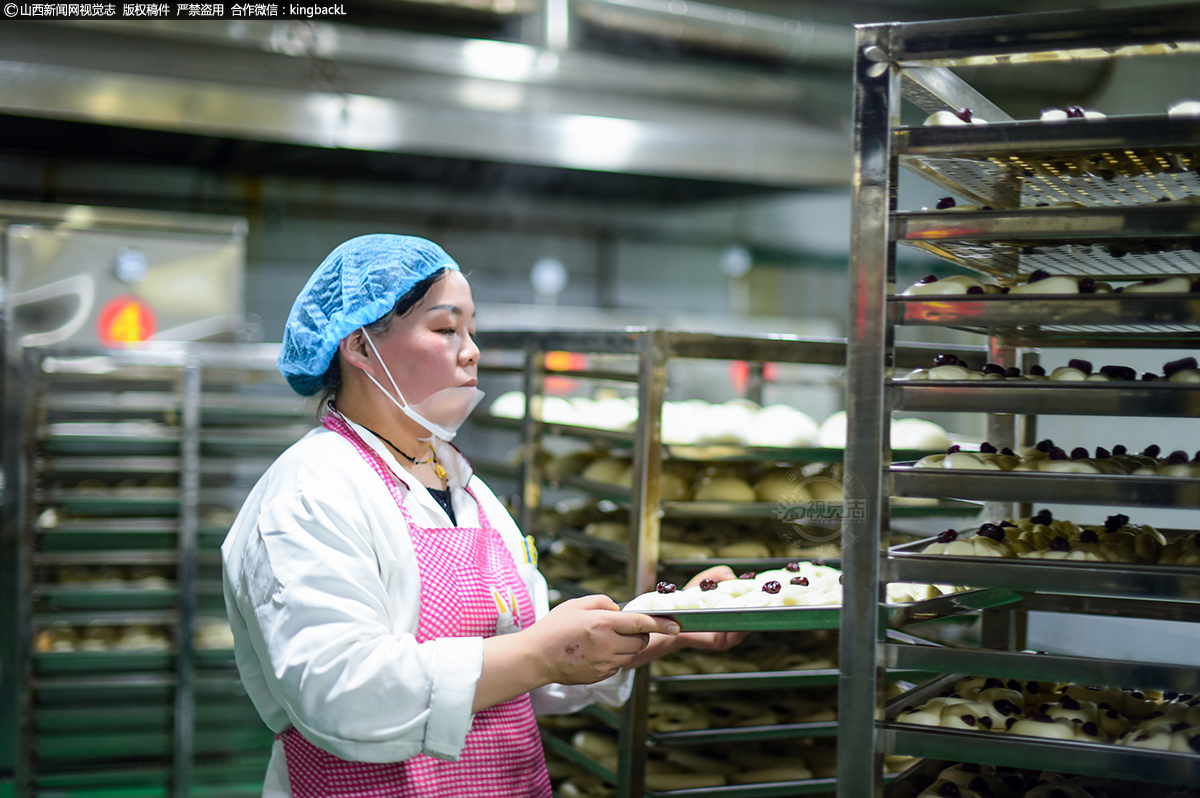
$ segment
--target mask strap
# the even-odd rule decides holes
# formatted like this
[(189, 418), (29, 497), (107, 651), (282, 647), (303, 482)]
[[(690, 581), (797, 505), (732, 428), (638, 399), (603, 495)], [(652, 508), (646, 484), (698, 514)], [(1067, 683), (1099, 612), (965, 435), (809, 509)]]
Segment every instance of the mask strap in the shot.
[[(397, 403), (398, 407), (408, 406), (408, 402), (403, 396), (396, 383), (389, 369), (383, 361), (371, 337), (364, 326), (362, 332), (372, 349), (377, 359), (381, 364), (396, 394), (403, 406)], [(364, 373), (386, 394), (387, 392), (383, 387), (370, 373), (364, 369)]]

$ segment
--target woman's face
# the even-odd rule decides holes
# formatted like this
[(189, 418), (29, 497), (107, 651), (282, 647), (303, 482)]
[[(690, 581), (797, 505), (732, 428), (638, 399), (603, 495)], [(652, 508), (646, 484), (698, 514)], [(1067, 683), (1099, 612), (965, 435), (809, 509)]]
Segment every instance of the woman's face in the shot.
[[(393, 319), (387, 331), (381, 335), (372, 337), (384, 363), (390, 371), (406, 402), (417, 403), (445, 388), (476, 385), (479, 350), (472, 339), (475, 333), (475, 310), (469, 284), (459, 271), (450, 271), (433, 285), (424, 298), (402, 317)], [(381, 368), (375, 375), (382, 385), (391, 387)]]

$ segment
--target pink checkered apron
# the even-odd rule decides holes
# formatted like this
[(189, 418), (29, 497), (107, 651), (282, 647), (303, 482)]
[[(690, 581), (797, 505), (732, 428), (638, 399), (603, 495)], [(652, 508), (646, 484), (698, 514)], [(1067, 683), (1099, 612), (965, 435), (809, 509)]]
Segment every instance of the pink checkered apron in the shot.
[[(293, 798), (410, 798), (432, 796), (443, 798), (549, 798), (552, 792), (529, 694), (523, 695), (476, 713), (458, 762), (447, 762), (421, 754), (401, 762), (383, 764), (345, 761), (311, 744), (293, 726), (281, 733)], [(442, 637), (493, 637), (499, 614), (492, 587), (515, 599), (514, 619), (521, 629), (535, 621), (532, 603), (508, 549), (479, 506), (479, 527), (426, 528), (416, 525), (405, 507), (398, 479), (369, 446), (340, 418), (329, 413), (323, 425), (345, 437), (382, 478), (406, 520), (419, 567), (421, 590), (421, 613), (416, 637), (419, 643)]]

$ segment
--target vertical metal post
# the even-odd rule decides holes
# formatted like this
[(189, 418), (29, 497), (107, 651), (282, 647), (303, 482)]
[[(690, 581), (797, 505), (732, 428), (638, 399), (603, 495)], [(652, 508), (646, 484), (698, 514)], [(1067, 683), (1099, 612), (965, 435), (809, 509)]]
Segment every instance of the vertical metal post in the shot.
[(764, 402), (764, 397), (766, 381), (765, 372), (765, 363), (761, 361), (752, 361), (748, 363), (748, 375), (746, 393), (746, 398), (756, 403), (761, 406)]
[[(839, 647), (840, 665), (838, 684), (839, 726), (837, 794), (843, 798), (865, 798), (882, 795), (882, 756), (876, 745), (875, 712), (882, 704), (883, 672), (877, 646), (882, 595), (879, 550), (890, 490), (885, 490), (883, 472), (887, 427), (883, 377), (887, 347), (886, 285), (894, 251), (889, 232), (893, 195), (889, 129), (896, 114), (896, 68), (888, 62), (888, 26), (859, 27), (856, 42), (854, 150), (852, 185), (853, 218), (851, 235), (846, 404), (850, 434), (845, 454), (846, 510), (842, 533), (843, 565), (843, 604)], [(867, 768), (861, 756), (872, 751)]]
[(43, 354), (39, 349), (5, 350), (6, 392), (4, 399), (4, 429), (17, 432), (13, 436), (5, 435), (3, 462), (6, 485), (2, 524), (3, 552), (13, 551), (16, 555), (10, 561), (15, 572), (11, 582), (14, 622), (12, 630), (14, 711), (13, 730), (15, 736), (14, 759), (14, 794), (23, 798), (34, 794), (36, 779), (33, 765), (35, 738), (33, 687), (33, 582), (34, 518), (33, 507), (34, 487), (32, 477), (37, 450), (36, 409), (41, 388), (41, 365)]
[(180, 507), (177, 560), (177, 582), (179, 597), (177, 636), (177, 681), (175, 699), (172, 798), (186, 798), (190, 794), (194, 760), (195, 701), (195, 662), (193, 641), (197, 603), (196, 588), (200, 474), (200, 413), (201, 369), (194, 357), (188, 357), (182, 372), (182, 392), (180, 454)]
[[(998, 448), (1015, 447), (1015, 415), (988, 413), (986, 417), (986, 439)], [(988, 360), (1006, 368), (1017, 366), (1017, 354), (1015, 348), (997, 336), (988, 336)], [(982, 518), (993, 523), (1012, 516), (1013, 502), (985, 502)]]
[[(660, 486), (662, 467), (662, 412), (666, 383), (668, 333), (655, 329), (640, 336), (638, 416), (634, 440), (630, 543), (629, 561), (630, 565), (629, 581), (637, 594), (649, 591), (657, 581), (657, 573), (661, 509)], [(645, 789), (646, 722), (649, 699), (650, 667), (645, 665), (636, 672), (631, 699), (623, 706), (619, 745), (617, 798), (641, 798)]]
[(534, 534), (534, 522), (540, 505), (542, 485), (542, 470), (541, 459), (543, 374), (545, 353), (539, 350), (526, 350), (523, 378), (523, 389), (525, 396), (525, 412), (522, 424), (522, 456), (520, 460), (521, 500), (517, 519), (523, 534)]

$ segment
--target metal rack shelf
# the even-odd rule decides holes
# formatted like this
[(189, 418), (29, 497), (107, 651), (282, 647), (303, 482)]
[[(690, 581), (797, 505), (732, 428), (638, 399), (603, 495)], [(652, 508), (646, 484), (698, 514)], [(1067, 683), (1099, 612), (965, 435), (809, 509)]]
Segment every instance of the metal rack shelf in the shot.
[[(1147, 688), (1196, 688), (1194, 668), (1024, 652), (1022, 614), (1026, 610), (1195, 621), (1195, 568), (945, 556), (918, 554), (924, 540), (881, 553), (877, 544), (892, 526), (882, 495), (984, 500), (986, 521), (1010, 515), (1012, 502), (1200, 509), (1200, 479), (926, 469), (884, 460), (891, 413), (896, 410), (988, 413), (988, 439), (998, 447), (1032, 442), (1035, 414), (1197, 417), (1200, 397), (1190, 386), (1155, 383), (1056, 384), (1046, 381), (913, 382), (886, 378), (886, 358), (896, 334), (907, 325), (963, 330), (985, 337), (991, 362), (1016, 366), (1022, 350), (1049, 347), (1195, 348), (1200, 328), (1200, 294), (1113, 294), (1082, 295), (887, 296), (896, 274), (895, 242), (913, 246), (1007, 285), (1036, 270), (1116, 281), (1200, 273), (1200, 177), (1195, 169), (1200, 122), (1160, 114), (1058, 123), (1014, 120), (948, 67), (1104, 59), (1200, 50), (1200, 14), (1188, 7), (1131, 9), (859, 26), (856, 69), (855, 229), (852, 236), (848, 386), (850, 427), (857, 432), (847, 447), (846, 469), (858, 477), (846, 498), (874, 500), (865, 518), (851, 520), (843, 545), (846, 614), (839, 659), (845, 670), (839, 694), (842, 745), (859, 750), (1183, 784), (1200, 779), (1200, 758), (1130, 748), (876, 723), (874, 701), (855, 688), (887, 667)], [(980, 648), (886, 642), (872, 624), (883, 582), (930, 580), (1012, 591), (1024, 598), (1006, 609), (981, 613)], [(895, 210), (897, 167), (902, 167), (983, 209)], [(926, 113), (966, 106), (991, 124), (947, 127), (896, 127), (905, 99)], [(874, 794), (883, 774), (854, 755), (839, 760), (839, 778), (849, 795)]]
[(660, 745), (673, 744), (702, 744), (729, 743), (814, 737), (828, 737), (837, 735), (837, 721), (832, 721), (821, 722), (780, 724), (732, 728), (716, 728), (671, 732), (649, 732), (646, 737), (649, 742)]
[[(798, 669), (783, 671), (757, 671), (741, 673), (689, 674), (653, 677), (654, 689), (659, 692), (713, 691), (734, 689), (743, 690), (771, 690), (795, 688), (827, 687), (836, 685), (839, 673), (838, 669)], [(905, 670), (888, 670), (887, 679), (895, 681), (912, 679), (930, 675), (928, 671)]]
[(886, 723), (879, 728), (883, 746), (893, 753), (938, 759), (950, 759), (1041, 770), (1060, 771), (1069, 762), (1069, 772), (1085, 775), (1110, 776), (1118, 773), (1122, 778), (1166, 784), (1194, 784), (1200, 781), (1200, 756), (1093, 743), (1055, 740), (1006, 734), (1002, 743), (998, 741), (999, 735), (946, 729), (918, 728), (904, 724)]
[(651, 798), (785, 798), (790, 796), (820, 794), (827, 793), (836, 788), (836, 779), (813, 779), (813, 780), (730, 785), (719, 787), (664, 791), (647, 790), (645, 794)]
[(1107, 294), (1048, 296), (1009, 295), (955, 296), (936, 298), (899, 296), (888, 299), (898, 325), (944, 327), (1003, 338), (1010, 346), (1052, 346), (1193, 347), (1200, 330), (1200, 294)]
[[(273, 456), (310, 429), (304, 410), (275, 371), (273, 350), (213, 345), (183, 345), (142, 351), (25, 350), (21, 398), (13, 405), (23, 408), (21, 456), (27, 477), (17, 549), (20, 602), (17, 619), (19, 647), (17, 712), (24, 729), (15, 758), (18, 794), (57, 789), (74, 792), (84, 785), (131, 795), (144, 788), (150, 794), (205, 795), (245, 794), (246, 790), (224, 791), (229, 780), (260, 778), (271, 740), (241, 688), (231, 650), (196, 649), (193, 634), (197, 619), (221, 608), (203, 575), (220, 561), (216, 546), (226, 531), (222, 513), (234, 509)], [(117, 567), (131, 578), (112, 582), (53, 581), (60, 566)], [(68, 626), (84, 640), (74, 651), (34, 651), (37, 634)], [(96, 722), (86, 728), (64, 726), (65, 709), (91, 710)], [(158, 566), (168, 582), (146, 583), (135, 579), (134, 566)], [(104, 761), (134, 759), (146, 767), (106, 771)], [(145, 625), (167, 636), (136, 640), (129, 627)], [(106, 627), (104, 634), (88, 635), (90, 626)], [(216, 760), (231, 769), (213, 770)], [(242, 730), (230, 735), (231, 720)]]
[(986, 206), (994, 199), (997, 185), (1011, 186), (1013, 201), (1025, 207), (1069, 201), (1095, 208), (1129, 207), (1161, 200), (1177, 200), (1200, 194), (1200, 180), (1194, 170), (1198, 123), (1193, 119), (1173, 119), (1163, 115), (1141, 115), (1063, 124), (1036, 121), (1002, 122), (986, 126), (912, 127), (895, 129), (895, 151), (901, 165), (952, 192)]
[(1004, 588), (1024, 592), (1045, 591), (1060, 594), (1190, 604), (1200, 602), (1200, 569), (1188, 566), (1066, 561), (956, 556), (920, 553), (934, 539), (929, 538), (890, 548), (883, 576), (889, 581), (912, 582), (933, 582), (944, 577), (947, 569), (952, 569), (956, 579), (973, 586)]
[[(1101, 685), (1120, 684), (1141, 689), (1154, 689), (1194, 694), (1200, 687), (1200, 673), (1189, 666), (1049, 654), (985, 649), (966, 649), (939, 647), (921, 644), (892, 642), (885, 645), (885, 665), (891, 667), (959, 674), (983, 674), (1016, 679)], [(893, 710), (913, 701), (903, 696), (892, 705)]]
[(946, 496), (983, 501), (1016, 501), (1114, 506), (1200, 508), (1200, 478), (1123, 475), (1101, 475), (1061, 473), (982, 471), (916, 468), (903, 465), (894, 465), (886, 470), (891, 479), (891, 494), (902, 496)]
[[(1200, 384), (1172, 383), (1163, 381), (1145, 382), (1051, 382), (1007, 380), (964, 381), (888, 380), (895, 409), (910, 411), (941, 411), (952, 406), (956, 412), (1019, 413), (1070, 415), (1159, 416), (1200, 417)], [(899, 459), (909, 459), (903, 455), (895, 455)]]

